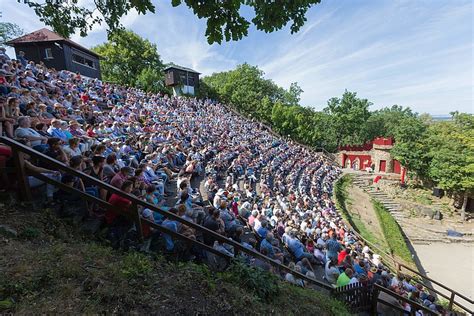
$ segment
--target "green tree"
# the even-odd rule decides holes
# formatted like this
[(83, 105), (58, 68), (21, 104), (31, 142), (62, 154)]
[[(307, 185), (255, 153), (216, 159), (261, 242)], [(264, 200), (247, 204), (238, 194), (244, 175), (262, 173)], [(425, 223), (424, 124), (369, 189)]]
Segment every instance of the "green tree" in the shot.
[(300, 101), (301, 97), (301, 94), (304, 92), (297, 82), (293, 82), (292, 84), (291, 82), (289, 89), (285, 93), (285, 100), (287, 104), (294, 105), (298, 105)]
[(329, 100), (327, 107), (322, 110), (331, 117), (331, 122), (330, 131), (335, 139), (331, 140), (338, 147), (345, 144), (363, 144), (370, 138), (366, 131), (365, 124), (371, 115), (368, 107), (373, 104), (366, 99), (357, 98), (357, 93), (348, 91), (346, 90), (341, 98), (334, 97)]
[(368, 139), (373, 139), (377, 137), (393, 137), (397, 128), (402, 120), (409, 117), (415, 117), (417, 113), (413, 113), (409, 107), (403, 107), (398, 105), (394, 105), (391, 107), (386, 107), (372, 112), (366, 123)]
[(5, 43), (14, 38), (21, 36), (23, 33), (23, 31), (17, 24), (8, 22), (0, 22), (0, 45), (1, 47), (5, 46)]
[(428, 174), (439, 187), (451, 192), (461, 194), (464, 198), (461, 214), (463, 220), (465, 220), (465, 212), (467, 204), (467, 198), (474, 193), (474, 115), (456, 113), (453, 115), (454, 121), (450, 122), (439, 122), (431, 125), (428, 130), (429, 136), (427, 140), (429, 151), (428, 155), (431, 160), (429, 165)]
[(393, 148), (391, 151), (391, 155), (400, 162), (402, 166), (406, 167), (410, 173), (415, 174), (422, 179), (427, 179), (427, 175), (429, 163), (429, 159), (427, 155), (427, 148), (426, 139), (428, 135), (428, 126), (417, 117), (406, 117), (399, 121), (398, 126), (394, 129), (395, 143)]
[(164, 66), (157, 51), (156, 45), (141, 37), (132, 31), (126, 30), (119, 30), (109, 35), (109, 40), (105, 43), (97, 46), (91, 49), (103, 57), (101, 61), (101, 69), (104, 80), (116, 83), (130, 85), (141, 85), (145, 87), (151, 88), (160, 86), (160, 84), (155, 85), (152, 80), (162, 79)]
[(164, 85), (164, 79), (163, 70), (149, 67), (143, 69), (137, 77), (136, 82), (136, 86), (142, 89), (147, 92), (151, 92), (155, 93), (164, 92), (172, 95), (172, 91)]
[[(257, 29), (268, 33), (281, 29), (290, 22), (291, 34), (299, 31), (306, 21), (306, 12), (312, 6), (318, 4), (321, 0), (295, 0), (261, 1), (234, 0), (224, 1), (181, 0), (172, 0), (171, 2), (174, 7), (184, 4), (189, 7), (198, 18), (207, 20), (206, 36), (209, 43), (221, 43), (224, 39), (228, 41), (241, 39), (248, 34), (248, 29), (252, 23)], [(151, 0), (94, 0), (93, 6), (87, 7), (77, 0), (61, 1), (27, 0), (16, 0), (33, 8), (40, 20), (63, 36), (68, 37), (78, 29), (82, 37), (96, 24), (106, 23), (109, 30), (114, 31), (121, 27), (120, 19), (131, 10), (135, 9), (139, 14), (154, 13), (156, 8)], [(251, 19), (247, 18), (242, 12), (243, 5), (252, 9), (254, 13)]]
[(218, 99), (231, 105), (237, 110), (247, 115), (251, 115), (267, 123), (271, 122), (272, 109), (273, 105), (277, 102), (287, 105), (289, 100), (294, 100), (299, 97), (296, 83), (293, 86), (293, 91), (287, 91), (277, 85), (271, 80), (264, 78), (264, 73), (257, 67), (244, 63), (233, 70), (219, 73), (215, 73), (210, 76), (205, 77), (201, 80), (209, 97)]

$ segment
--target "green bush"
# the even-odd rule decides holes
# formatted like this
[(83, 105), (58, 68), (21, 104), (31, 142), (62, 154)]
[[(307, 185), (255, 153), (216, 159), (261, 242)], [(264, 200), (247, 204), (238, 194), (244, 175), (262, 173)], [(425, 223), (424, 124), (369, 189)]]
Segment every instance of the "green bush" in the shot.
[(277, 297), (280, 293), (279, 280), (276, 276), (258, 268), (251, 268), (244, 263), (239, 261), (234, 261), (227, 271), (221, 274), (222, 279), (236, 284), (253, 292), (260, 300), (269, 302), (273, 298)]
[(20, 235), (22, 238), (27, 239), (33, 239), (37, 238), (40, 234), (39, 230), (35, 228), (31, 227), (27, 227)]
[(134, 277), (144, 276), (150, 273), (153, 269), (153, 265), (150, 259), (146, 256), (140, 253), (134, 252), (129, 252), (122, 261), (120, 268), (120, 273), (125, 277), (129, 279), (136, 278)]

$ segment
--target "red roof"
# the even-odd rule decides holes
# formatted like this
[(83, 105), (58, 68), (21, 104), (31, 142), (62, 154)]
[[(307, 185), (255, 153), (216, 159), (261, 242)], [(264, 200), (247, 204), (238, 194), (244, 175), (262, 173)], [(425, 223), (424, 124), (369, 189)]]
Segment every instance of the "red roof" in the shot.
[(15, 46), (15, 44), (27, 43), (44, 42), (66, 42), (70, 45), (75, 47), (97, 57), (101, 57), (98, 54), (84, 47), (69, 39), (65, 38), (54, 32), (46, 28), (43, 28), (38, 30), (9, 41), (5, 43), (11, 46)]

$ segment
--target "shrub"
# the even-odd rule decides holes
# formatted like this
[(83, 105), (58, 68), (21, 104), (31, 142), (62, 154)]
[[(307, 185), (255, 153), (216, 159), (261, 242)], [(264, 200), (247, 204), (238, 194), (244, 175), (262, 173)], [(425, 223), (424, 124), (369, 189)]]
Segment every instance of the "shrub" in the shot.
[(37, 238), (40, 234), (39, 230), (35, 228), (31, 227), (27, 227), (21, 234), (20, 236), (25, 239), (33, 239)]
[(239, 285), (253, 292), (260, 300), (269, 302), (273, 298), (278, 296), (280, 292), (279, 280), (276, 276), (258, 268), (252, 268), (240, 261), (234, 261), (227, 271), (221, 274), (222, 279)]
[(150, 259), (146, 256), (142, 254), (135, 252), (129, 252), (122, 261), (120, 267), (120, 273), (125, 277), (129, 279), (141, 276), (144, 276), (148, 274), (152, 271), (153, 265)]

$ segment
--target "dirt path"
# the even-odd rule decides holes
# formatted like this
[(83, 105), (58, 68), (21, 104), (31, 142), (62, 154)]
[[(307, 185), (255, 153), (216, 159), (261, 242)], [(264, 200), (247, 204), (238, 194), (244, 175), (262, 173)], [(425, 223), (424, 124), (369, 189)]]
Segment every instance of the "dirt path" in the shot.
[[(474, 298), (474, 246), (471, 244), (451, 243), (453, 244), (439, 243), (432, 243), (427, 245), (415, 244), (414, 247), (417, 255), (428, 276), (435, 280), (440, 282), (448, 287), (461, 293), (471, 298)], [(472, 309), (474, 306), (459, 300), (464, 305)], [(440, 289), (436, 285), (435, 289)]]
[(388, 247), (380, 225), (370, 196), (356, 185), (350, 185), (347, 189), (347, 209), (352, 218), (353, 225), (365, 239), (374, 244), (384, 251), (388, 251)]
[(355, 217), (359, 218), (365, 225), (371, 231), (375, 237), (379, 238), (383, 238), (383, 234), (376, 215), (374, 208), (369, 196), (362, 190), (356, 186), (351, 185), (348, 189), (349, 197), (349, 204), (348, 211)]

